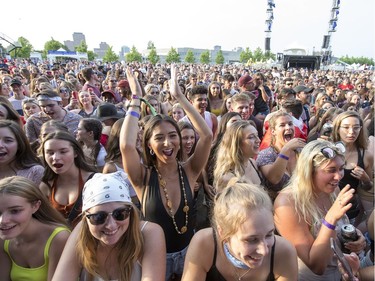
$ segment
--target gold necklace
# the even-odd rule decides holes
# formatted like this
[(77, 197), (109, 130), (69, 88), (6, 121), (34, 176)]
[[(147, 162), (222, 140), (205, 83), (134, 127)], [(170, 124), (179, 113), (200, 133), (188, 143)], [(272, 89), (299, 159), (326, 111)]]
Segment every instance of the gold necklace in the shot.
[(166, 186), (166, 181), (164, 180), (156, 167), (155, 168), (158, 174), (159, 179), (159, 183), (162, 188), (163, 189), (166, 200), (166, 205), (172, 219), (175, 229), (178, 234), (183, 234), (187, 231), (189, 206), (188, 205), (186, 192), (183, 178), (182, 173), (182, 169), (180, 163), (178, 163), (179, 172), (180, 176), (180, 184), (183, 190), (184, 202), (183, 212), (185, 213), (185, 224), (179, 231), (172, 209), (172, 203), (170, 199), (169, 198)]
[(240, 276), (239, 275), (237, 272), (236, 266), (235, 268), (234, 266), (235, 271), (235, 275), (236, 275), (238, 281), (241, 281), (244, 276), (252, 269), (250, 267), (245, 273)]

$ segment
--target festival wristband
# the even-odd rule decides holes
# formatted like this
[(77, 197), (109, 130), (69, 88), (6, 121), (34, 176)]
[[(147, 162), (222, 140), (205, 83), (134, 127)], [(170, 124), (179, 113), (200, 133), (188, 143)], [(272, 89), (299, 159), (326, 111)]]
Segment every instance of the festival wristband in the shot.
[(135, 95), (132, 95), (132, 99), (139, 99), (139, 96)]
[(289, 157), (285, 155), (280, 153), (278, 156), (280, 158), (287, 160), (289, 160)]
[(332, 230), (335, 230), (336, 228), (336, 226), (329, 223), (323, 218), (322, 220), (322, 224), (328, 228)]
[(128, 117), (129, 115), (137, 118), (138, 120), (140, 118), (140, 114), (138, 112), (134, 111), (128, 111), (127, 114)]

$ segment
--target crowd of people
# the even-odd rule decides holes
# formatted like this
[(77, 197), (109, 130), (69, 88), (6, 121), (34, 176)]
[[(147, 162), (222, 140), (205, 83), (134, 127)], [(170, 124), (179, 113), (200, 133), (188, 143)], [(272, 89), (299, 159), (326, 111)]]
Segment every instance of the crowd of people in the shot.
[[(331, 250), (331, 240), (340, 246), (357, 280), (374, 280), (374, 111), (375, 73), (369, 70), (353, 71), (311, 70), (302, 68), (282, 69), (259, 69), (250, 65), (228, 65), (124, 63), (100, 63), (81, 61), (69, 61), (51, 64), (47, 62), (34, 63), (18, 59), (5, 62), (0, 70), (0, 242), (0, 280), (47, 280), (161, 280), (262, 280), (351, 280), (351, 275)], [(352, 239), (346, 238), (348, 228), (352, 230)]]

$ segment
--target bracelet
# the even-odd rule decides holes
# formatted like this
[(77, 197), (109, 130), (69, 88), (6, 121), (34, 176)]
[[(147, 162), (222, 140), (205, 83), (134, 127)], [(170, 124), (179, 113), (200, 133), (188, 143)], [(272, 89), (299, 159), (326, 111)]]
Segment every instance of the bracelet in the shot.
[(139, 108), (137, 109), (141, 110), (141, 106), (139, 105), (135, 105), (129, 104), (127, 107), (128, 110), (130, 107), (135, 108)]
[(137, 118), (138, 120), (140, 118), (140, 114), (138, 112), (134, 111), (128, 111), (126, 115), (129, 116), (129, 115)]
[(132, 95), (132, 99), (139, 99), (139, 96), (135, 95)]
[(289, 157), (285, 155), (280, 153), (278, 156), (280, 158), (287, 160), (289, 160)]
[(329, 223), (323, 218), (322, 220), (322, 224), (328, 228), (332, 230), (335, 230), (336, 228), (336, 226)]

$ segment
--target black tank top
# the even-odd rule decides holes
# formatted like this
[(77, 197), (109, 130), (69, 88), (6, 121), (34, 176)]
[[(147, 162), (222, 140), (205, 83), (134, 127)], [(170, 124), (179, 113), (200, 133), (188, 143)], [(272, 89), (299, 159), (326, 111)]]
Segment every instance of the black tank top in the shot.
[[(188, 220), (187, 231), (183, 234), (178, 234), (175, 228), (171, 217), (165, 208), (162, 202), (159, 185), (158, 175), (154, 167), (151, 170), (149, 181), (149, 185), (147, 189), (147, 194), (142, 195), (147, 197), (142, 201), (145, 202), (145, 212), (144, 216), (145, 220), (159, 224), (164, 231), (166, 243), (167, 253), (179, 252), (188, 246), (194, 233), (193, 228), (193, 221), (192, 219), (194, 202), (189, 182), (183, 168), (181, 169), (184, 182), (186, 195), (189, 208), (188, 215)], [(175, 220), (179, 229), (185, 225), (185, 213), (183, 212), (184, 202), (184, 198), (181, 183), (180, 186), (180, 191), (181, 195), (180, 204), (175, 215)]]
[[(217, 246), (216, 235), (214, 229), (213, 231), (214, 245), (213, 265), (207, 273), (206, 277), (206, 281), (226, 281), (226, 280), (221, 274), (216, 267)], [(274, 254), (276, 242), (276, 238), (275, 237), (274, 242), (274, 243), (271, 250), (271, 257), (270, 272), (266, 280), (267, 281), (274, 281), (275, 279), (273, 271), (274, 259)]]
[[(348, 183), (353, 189), (357, 190), (358, 187), (360, 183), (360, 181), (352, 176), (351, 173), (354, 169), (344, 169), (344, 175), (342, 179), (340, 180), (339, 184), (340, 190), (343, 189)], [(349, 218), (350, 219), (354, 218), (359, 214), (360, 210), (360, 208), (358, 196), (354, 196), (350, 203), (352, 203), (352, 207), (346, 213)], [(363, 154), (361, 154), (361, 149), (357, 148), (358, 157), (357, 166), (358, 166), (364, 169), (364, 151), (363, 149)]]

